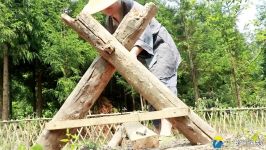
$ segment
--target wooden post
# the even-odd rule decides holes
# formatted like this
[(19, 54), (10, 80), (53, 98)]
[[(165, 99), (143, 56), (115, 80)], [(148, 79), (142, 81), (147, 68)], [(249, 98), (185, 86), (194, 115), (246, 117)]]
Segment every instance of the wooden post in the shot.
[(117, 129), (111, 140), (109, 141), (107, 146), (111, 149), (116, 149), (116, 148), (121, 142), (123, 138), (123, 133), (124, 135), (123, 131), (123, 127), (120, 125)]
[[(62, 16), (65, 22), (70, 26), (82, 37), (88, 42), (95, 46), (100, 54), (117, 69), (122, 76), (140, 93), (143, 95), (146, 100), (158, 110), (160, 110), (169, 107), (188, 107), (179, 99), (162, 83), (133, 56), (122, 45), (91, 16), (82, 14), (75, 20), (66, 15)], [(209, 143), (216, 133), (214, 129), (210, 126), (198, 116), (193, 112), (188, 116), (192, 116), (190, 118), (186, 117), (171, 119), (173, 125), (193, 144), (204, 144)], [(111, 45), (114, 50), (111, 54), (107, 53), (102, 49), (109, 46)], [(104, 41), (104, 39), (108, 39), (108, 41)]]
[[(115, 68), (109, 63), (101, 57), (97, 57), (86, 72), (81, 79), (75, 88), (57, 113), (51, 121), (70, 120), (84, 118), (89, 110), (95, 102), (106, 86), (115, 72)], [(130, 50), (133, 46), (136, 41), (142, 33), (150, 21), (155, 15), (156, 11), (156, 8), (154, 4), (153, 5), (149, 4), (150, 5), (145, 5), (145, 9), (142, 11), (132, 9), (124, 18), (116, 31), (114, 35), (126, 48)], [(45, 128), (39, 136), (37, 142), (42, 145), (44, 149), (49, 150), (57, 150), (63, 147), (65, 143), (59, 141), (64, 138), (67, 130), (62, 130), (50, 131)], [(74, 132), (76, 130), (71, 130)]]

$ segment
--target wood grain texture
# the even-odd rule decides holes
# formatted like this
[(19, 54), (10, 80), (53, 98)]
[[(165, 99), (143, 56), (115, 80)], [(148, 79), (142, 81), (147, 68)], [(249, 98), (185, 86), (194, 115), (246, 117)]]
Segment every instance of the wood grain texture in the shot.
[[(109, 54), (100, 50), (97, 51), (119, 71), (119, 72), (138, 92), (142, 94), (145, 99), (158, 110), (170, 107), (188, 107), (179, 99), (162, 83), (133, 56), (110, 34), (105, 33), (104, 31), (103, 36), (108, 36), (109, 42), (105, 41), (104, 43), (111, 43), (115, 49), (113, 53)], [(177, 128), (192, 144), (204, 144), (209, 143), (216, 133), (214, 129), (211, 127), (194, 113), (189, 114), (194, 117), (182, 117), (174, 119), (171, 119), (173, 126)], [(88, 28), (91, 26), (100, 26), (98, 22), (94, 20), (91, 16), (80, 15), (77, 20), (73, 23), (66, 23), (69, 25), (76, 31), (79, 33), (84, 33), (89, 32)], [(90, 43), (93, 38), (101, 37), (101, 32), (98, 32), (99, 35), (93, 37), (81, 36)], [(105, 30), (102, 26), (101, 30)], [(101, 47), (100, 45), (95, 47)], [(208, 130), (204, 129), (208, 128)]]
[[(93, 105), (100, 95), (112, 77), (115, 72), (115, 68), (113, 66), (100, 56), (95, 59), (91, 65), (72, 92), (68, 97), (65, 102), (60, 109), (53, 118), (51, 122), (55, 121), (64, 120), (72, 120), (77, 119), (84, 118), (89, 110)], [(122, 21), (123, 25), (119, 26), (114, 34), (118, 40), (123, 44), (129, 49), (131, 49), (136, 41), (142, 33), (150, 21), (155, 15), (156, 11), (155, 5), (147, 5), (143, 11), (132, 10), (126, 15)], [(51, 131), (44, 129), (37, 139), (37, 143), (41, 144), (45, 150), (57, 150), (62, 148), (66, 144), (59, 141), (65, 138), (66, 130), (61, 130)], [(62, 16), (64, 20), (70, 23), (74, 23), (76, 20), (64, 14)], [(111, 44), (108, 44), (104, 47), (97, 47), (102, 48), (104, 52), (108, 53), (108, 47)], [(135, 21), (140, 23), (135, 23), (135, 26), (130, 25), (130, 24), (126, 22), (136, 22)], [(74, 129), (70, 131), (75, 134), (76, 130)], [(104, 29), (99, 29), (107, 32), (104, 33), (109, 33)], [(109, 39), (103, 38), (104, 41)], [(101, 39), (99, 43), (103, 42)], [(123, 33), (125, 35), (119, 35)], [(93, 28), (98, 28), (94, 26)], [(90, 40), (93, 41), (94, 39)]]
[[(142, 149), (155, 148), (159, 147), (159, 135), (158, 135), (154, 132), (143, 125), (139, 122), (130, 122), (128, 123), (123, 123), (122, 125), (124, 128), (127, 136), (131, 145), (133, 150)], [(122, 147), (123, 149), (123, 146)]]
[(166, 118), (173, 118), (177, 117), (186, 116), (188, 115), (188, 108), (182, 108), (184, 109), (178, 108), (169, 108), (164, 110), (149, 112), (137, 113), (123, 114), (114, 116), (110, 116), (91, 118), (86, 119), (68, 120), (56, 121), (50, 122), (46, 124), (46, 129), (49, 130), (54, 130), (71, 128), (75, 128), (89, 126), (97, 125), (112, 124), (122, 123), (129, 122), (135, 122), (142, 121), (159, 119)]

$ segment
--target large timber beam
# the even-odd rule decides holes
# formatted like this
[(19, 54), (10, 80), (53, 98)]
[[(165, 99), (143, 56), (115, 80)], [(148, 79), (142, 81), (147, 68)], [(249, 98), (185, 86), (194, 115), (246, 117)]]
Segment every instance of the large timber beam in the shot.
[[(143, 95), (146, 100), (158, 110), (170, 107), (182, 107), (180, 108), (188, 107), (178, 98), (161, 82), (131, 54), (120, 44), (118, 40), (102, 27), (92, 16), (88, 15), (80, 14), (76, 20), (66, 15), (62, 16), (65, 22), (70, 26), (82, 37), (88, 42), (92, 45), (98, 45), (94, 47), (96, 47), (101, 56), (114, 66), (118, 71), (137, 91)], [(191, 112), (188, 117), (182, 117), (171, 119), (170, 120), (175, 128), (176, 127), (192, 144), (204, 144), (209, 143), (216, 133), (214, 129), (210, 126), (203, 120), (193, 112)], [(111, 46), (113, 53), (107, 53), (104, 48)]]
[[(93, 62), (90, 67), (83, 76), (79, 82), (60, 109), (53, 118), (52, 121), (81, 119), (85, 117), (89, 110), (91, 108), (110, 80), (115, 72), (115, 68), (109, 63), (101, 57), (97, 57)], [(156, 6), (153, 4), (148, 4), (143, 11), (131, 10), (123, 19), (121, 24), (116, 31), (114, 35), (126, 48), (130, 50), (133, 46), (136, 41), (140, 36), (150, 21), (156, 14)], [(51, 131), (44, 129), (38, 138), (36, 143), (41, 144), (45, 150), (57, 150), (63, 147), (65, 143), (59, 141), (65, 138), (66, 130), (61, 130)], [(72, 131), (73, 132), (77, 131), (74, 128)], [(113, 51), (108, 51), (111, 53)]]

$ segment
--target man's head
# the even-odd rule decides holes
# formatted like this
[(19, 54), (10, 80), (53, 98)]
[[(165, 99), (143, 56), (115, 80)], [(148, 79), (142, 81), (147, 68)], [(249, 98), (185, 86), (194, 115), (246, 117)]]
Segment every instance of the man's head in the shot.
[(111, 16), (117, 11), (119, 10), (121, 2), (120, 0), (90, 0), (87, 5), (86, 8), (87, 6), (88, 12), (89, 14), (93, 14), (101, 11), (106, 15)]

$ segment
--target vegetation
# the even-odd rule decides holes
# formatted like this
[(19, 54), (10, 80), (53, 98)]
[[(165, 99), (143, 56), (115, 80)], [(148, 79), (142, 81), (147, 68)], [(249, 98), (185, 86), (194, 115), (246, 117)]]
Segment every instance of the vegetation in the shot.
[[(254, 33), (244, 34), (239, 31), (236, 24), (238, 15), (245, 9), (245, 0), (219, 0), (213, 1), (203, 0), (199, 1), (193, 0), (177, 0), (173, 1), (175, 5), (169, 5), (158, 0), (154, 2), (158, 4), (159, 10), (156, 17), (171, 33), (182, 56), (183, 60), (178, 71), (178, 97), (189, 105), (195, 107), (253, 107), (266, 105), (265, 85), (266, 65), (266, 14), (265, 3), (257, 8), (259, 12), (258, 18), (255, 22), (256, 29)], [(81, 11), (87, 0), (72, 1), (68, 0), (0, 0), (0, 62), (1, 67), (0, 74), (0, 113), (3, 120), (23, 118), (27, 116), (50, 117), (58, 110), (96, 56), (96, 51), (69, 28), (64, 25), (60, 18), (60, 14), (64, 12), (74, 17)], [(120, 111), (125, 107), (129, 110), (135, 109), (131, 103), (136, 103), (136, 109), (139, 109), (139, 95), (123, 80), (121, 76), (117, 73), (110, 82), (103, 95), (110, 99), (115, 107)], [(94, 17), (103, 22), (104, 18), (101, 14)], [(143, 4), (151, 1), (143, 0), (138, 0)]]

